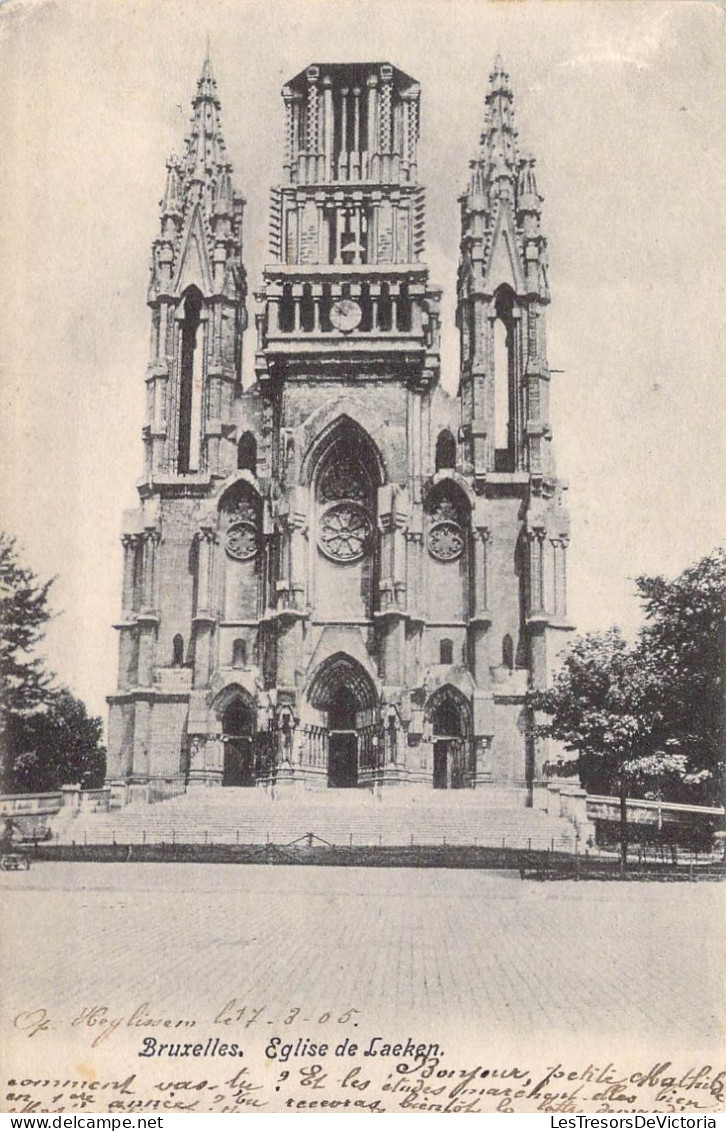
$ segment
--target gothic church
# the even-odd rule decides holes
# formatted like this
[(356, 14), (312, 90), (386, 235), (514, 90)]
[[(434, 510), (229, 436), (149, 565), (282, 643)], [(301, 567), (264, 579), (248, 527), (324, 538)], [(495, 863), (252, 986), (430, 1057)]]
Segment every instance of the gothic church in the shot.
[(254, 382), (241, 370), (248, 297), (243, 244), (243, 205), (222, 136), (218, 91), (208, 59), (198, 83), (184, 154), (169, 161), (148, 294), (152, 328), (139, 508), (124, 515), (123, 607), (120, 619), (118, 687), (110, 703), (108, 782), (115, 802), (162, 799), (198, 787), (255, 787), (269, 790), (477, 790), (498, 806), (530, 806), (543, 782), (544, 742), (534, 738), (525, 692), (545, 684), (568, 631), (566, 597), (568, 518), (552, 458), (546, 342), (547, 262), (534, 160), (518, 151), (508, 76), (498, 58), (489, 81), (483, 130), (462, 197), (457, 299), (460, 365), (457, 396), (446, 394), (439, 382), (440, 293), (431, 285), (425, 263), (425, 198), (417, 175), (420, 87), (413, 78), (387, 63), (311, 64), (283, 87), (285, 122), (281, 183), (271, 190), (268, 263), (256, 294)]

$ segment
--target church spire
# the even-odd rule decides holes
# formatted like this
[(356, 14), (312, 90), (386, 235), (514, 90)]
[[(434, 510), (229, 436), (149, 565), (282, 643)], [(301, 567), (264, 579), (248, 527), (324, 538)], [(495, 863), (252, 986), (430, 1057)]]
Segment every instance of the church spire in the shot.
[[(199, 265), (198, 277), (191, 280), (205, 292), (212, 286), (212, 277), (220, 273), (223, 281), (227, 276), (226, 265), (230, 255), (241, 261), (241, 223), (244, 200), (233, 190), (232, 167), (229, 161), (221, 127), (221, 107), (207, 42), (207, 50), (192, 102), (191, 123), (181, 158), (172, 155), (168, 163), (165, 190), (160, 204), (161, 234), (155, 245), (150, 296), (178, 289), (184, 280), (182, 271), (191, 235), (197, 243), (190, 263)], [(215, 252), (215, 245), (221, 242), (225, 251)], [(215, 276), (215, 285), (222, 285)]]
[(487, 193), (491, 201), (500, 197), (512, 199), (519, 161), (517, 142), (517, 132), (514, 126), (513, 98), (508, 74), (504, 69), (501, 55), (497, 55), (489, 80), (489, 88), (485, 99), (486, 107), (484, 127), (480, 137), (479, 153), (472, 163), (471, 192), (477, 195)]
[[(470, 163), (469, 183), (460, 200), (462, 208), (462, 268), (471, 270), (480, 280), (492, 283), (506, 281), (517, 290), (534, 292), (547, 301), (546, 242), (540, 231), (542, 197), (538, 193), (534, 157), (521, 152), (515, 122), (512, 88), (501, 55), (497, 55), (489, 77), (484, 124), (476, 156)], [(504, 239), (508, 240), (506, 278), (487, 278), (502, 272), (501, 250)]]
[(547, 402), (547, 372), (544, 309), (549, 301), (546, 241), (540, 229), (541, 199), (537, 187), (534, 158), (520, 151), (514, 120), (512, 89), (501, 56), (497, 56), (489, 77), (484, 124), (476, 157), (470, 164), (470, 181), (461, 199), (461, 251), (458, 280), (458, 320), (461, 342), (461, 378), (462, 404), (466, 406), (464, 429), (471, 437), (471, 462), (477, 478), (495, 471), (530, 472), (537, 477), (554, 473), (549, 447), (549, 425), (544, 416)]
[(192, 100), (191, 128), (185, 143), (184, 165), (186, 177), (190, 183), (204, 184), (213, 191), (218, 181), (221, 169), (226, 163), (226, 148), (221, 129), (221, 110), (216, 81), (214, 77), (207, 44), (207, 51), (195, 95)]
[[(234, 190), (231, 167), (222, 134), (220, 103), (208, 47), (193, 99), (191, 123), (181, 158), (172, 155), (168, 162), (164, 194), (160, 204), (160, 233), (154, 244), (148, 301), (153, 312), (152, 363), (154, 389), (146, 433), (148, 483), (160, 476), (217, 475), (230, 454), (224, 445), (232, 431), (231, 408), (240, 381), (241, 339), (246, 323), (245, 299), (246, 285), (242, 254), (242, 226), (244, 199)], [(205, 417), (206, 405), (216, 406), (212, 426)]]

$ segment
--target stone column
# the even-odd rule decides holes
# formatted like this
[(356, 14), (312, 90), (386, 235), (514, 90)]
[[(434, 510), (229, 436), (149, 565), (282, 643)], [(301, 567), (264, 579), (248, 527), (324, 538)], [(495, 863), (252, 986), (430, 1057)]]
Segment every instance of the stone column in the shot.
[(352, 152), (349, 156), (349, 168), (348, 175), (350, 180), (357, 180), (361, 179), (363, 175), (362, 166), (360, 127), (360, 109), (361, 89), (356, 86), (353, 90), (353, 148)]
[(417, 178), (417, 151), (418, 129), (419, 95), (419, 88), (417, 84), (414, 93), (411, 98), (408, 120), (409, 150), (409, 180), (414, 183)]
[(159, 534), (155, 531), (146, 531), (141, 537), (141, 608), (145, 611), (153, 611), (156, 607), (156, 570), (155, 565), (156, 547), (159, 540)]
[(553, 552), (553, 612), (557, 617), (567, 617), (567, 597), (566, 556), (569, 539), (565, 534), (552, 540)]
[(300, 137), (301, 112), (302, 104), (302, 95), (298, 93), (293, 94), (292, 117), (291, 163), (291, 181), (297, 181), (299, 177)]
[(188, 786), (205, 784), (206, 778), (206, 752), (207, 740), (205, 736), (197, 735), (192, 737), (190, 744), (190, 752)]
[(386, 181), (390, 180), (392, 140), (392, 98), (393, 94), (392, 85), (393, 70), (389, 65), (382, 65), (381, 70), (381, 85), (378, 103), (379, 107), (379, 147), (381, 155), (381, 162), (380, 177)]
[(527, 536), (529, 544), (529, 576), (530, 614), (537, 614), (544, 611), (544, 557), (543, 550), (545, 539), (545, 530), (541, 527), (537, 527), (527, 532)]
[(285, 122), (284, 145), (283, 161), (284, 179), (289, 182), (293, 180), (292, 175), (293, 153), (294, 145), (293, 138), (294, 134), (293, 111), (293, 94), (288, 86), (283, 88), (282, 94), (285, 106)]
[[(378, 150), (377, 139), (378, 77), (374, 73), (367, 77), (367, 140), (368, 162), (368, 176), (373, 177), (377, 176)], [(376, 166), (374, 173), (374, 157)]]
[(215, 556), (216, 534), (212, 527), (204, 527), (197, 533), (197, 606), (195, 610), (193, 626), (195, 643), (194, 648), (194, 687), (207, 687), (213, 667), (212, 643), (216, 616), (215, 583)]
[(124, 616), (131, 614), (134, 610), (135, 602), (134, 585), (136, 561), (139, 542), (138, 536), (134, 534), (126, 534), (122, 536), (123, 554), (123, 577), (122, 600), (122, 612)]
[(473, 576), (474, 591), (473, 614), (470, 621), (473, 639), (474, 675), (478, 687), (487, 687), (489, 680), (489, 669), (491, 661), (489, 646), (489, 630), (491, 626), (491, 617), (488, 601), (488, 560), (491, 535), (488, 526), (476, 524), (473, 534), (474, 569)]
[(320, 69), (316, 66), (310, 66), (307, 71), (308, 86), (307, 95), (307, 145), (308, 161), (307, 180), (318, 180), (317, 158), (320, 150), (319, 143), (320, 115), (318, 82)]
[(335, 179), (333, 144), (334, 134), (334, 107), (332, 89), (332, 81), (330, 76), (325, 76), (323, 80), (324, 114), (324, 150), (325, 180), (330, 181)]

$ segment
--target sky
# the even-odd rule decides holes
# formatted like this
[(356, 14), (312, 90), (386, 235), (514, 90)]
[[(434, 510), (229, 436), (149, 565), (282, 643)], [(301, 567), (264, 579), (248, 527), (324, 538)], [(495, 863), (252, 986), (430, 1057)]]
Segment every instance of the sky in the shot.
[[(168, 154), (181, 149), (208, 37), (221, 100), (224, 132), (238, 187), (246, 197), (245, 248), (251, 323), (267, 245), (269, 186), (282, 177), (282, 84), (311, 62), (388, 60), (422, 83), (421, 179), (428, 189), (428, 260), (432, 281), (444, 288), (442, 382), (455, 392), (457, 357), (454, 311), (459, 221), (457, 204), (483, 123), (488, 74), (499, 51), (510, 74), (521, 147), (535, 154), (550, 258), (549, 360), (553, 371), (551, 412), (558, 473), (570, 484), (569, 612), (579, 632), (619, 624), (632, 636), (641, 620), (633, 579), (643, 573), (676, 574), (725, 540), (724, 250), (725, 242), (726, 7), (709, 2), (460, 0), (7, 0), (0, 5), (0, 374), (3, 432), (0, 454), (0, 527), (17, 537), (21, 559), (42, 578), (56, 576), (44, 653), (57, 678), (106, 718), (105, 696), (114, 690), (117, 659), (114, 624), (121, 607), (121, 510), (134, 506), (142, 464), (141, 432), (150, 324), (145, 298)], [(253, 330), (244, 344), (247, 382), (251, 379)]]

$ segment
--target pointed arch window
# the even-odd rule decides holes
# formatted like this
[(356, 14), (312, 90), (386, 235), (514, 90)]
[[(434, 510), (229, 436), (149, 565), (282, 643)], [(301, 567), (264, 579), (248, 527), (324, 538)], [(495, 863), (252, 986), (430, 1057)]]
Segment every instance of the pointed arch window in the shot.
[(445, 481), (437, 486), (430, 496), (427, 503), (428, 523), (428, 534), (427, 541), (429, 553), (437, 560), (445, 562), (460, 559), (465, 553), (467, 547), (469, 520), (465, 498), (458, 487)]
[(172, 648), (172, 662), (174, 667), (180, 667), (184, 665), (184, 641), (181, 634), (176, 634), (173, 639)]
[(303, 332), (310, 333), (315, 329), (315, 306), (312, 289), (312, 285), (305, 283), (303, 287), (302, 297), (300, 309), (300, 318), (301, 328)]
[(381, 291), (378, 306), (378, 329), (384, 332), (391, 330), (393, 318), (393, 305), (391, 297), (389, 285), (386, 281), (381, 284)]
[(247, 661), (247, 648), (245, 639), (235, 639), (233, 645), (232, 664), (233, 668), (241, 669), (246, 667)]
[(284, 333), (289, 333), (293, 331), (295, 322), (295, 304), (291, 284), (287, 283), (283, 287), (282, 295), (279, 307), (279, 330)]
[(456, 442), (453, 435), (450, 430), (444, 429), (438, 436), (436, 444), (435, 469), (438, 471), (444, 469), (454, 469), (456, 464)]
[(316, 492), (319, 509), (319, 548), (327, 558), (343, 564), (358, 561), (371, 551), (374, 529), (374, 482), (368, 454), (355, 435), (345, 430), (331, 446), (321, 462), (317, 479)]
[(247, 470), (256, 476), (257, 464), (257, 444), (254, 435), (248, 431), (243, 434), (239, 441), (238, 448), (238, 456), (237, 465), (239, 470)]
[(200, 466), (203, 357), (202, 296), (197, 287), (190, 287), (185, 293), (182, 302), (183, 315), (180, 330), (179, 379), (179, 411), (177, 461), (178, 473), (183, 474), (198, 471)]
[(495, 308), (496, 316), (493, 327), (494, 377), (494, 419), (495, 471), (511, 471), (515, 470), (514, 449), (515, 364), (514, 335), (514, 294), (509, 286), (502, 285), (495, 295)]
[(451, 639), (445, 638), (440, 641), (440, 664), (445, 665), (453, 665), (453, 643)]

